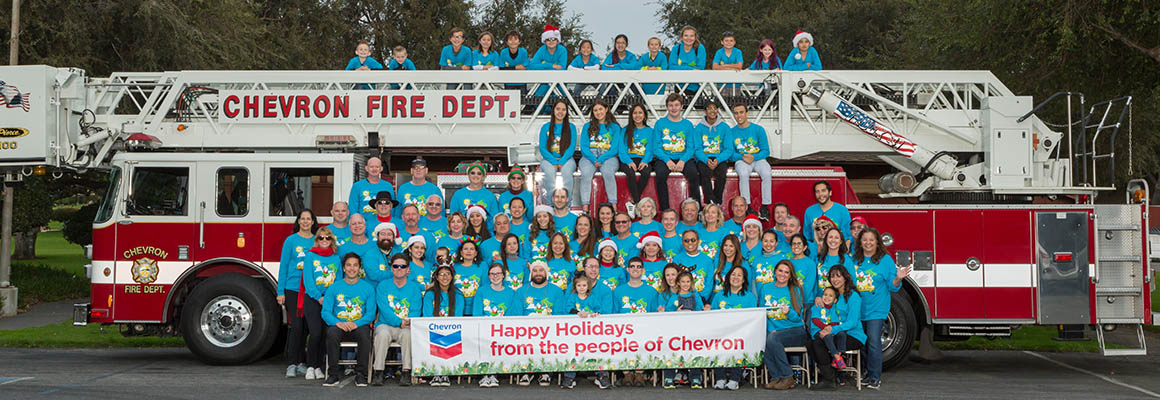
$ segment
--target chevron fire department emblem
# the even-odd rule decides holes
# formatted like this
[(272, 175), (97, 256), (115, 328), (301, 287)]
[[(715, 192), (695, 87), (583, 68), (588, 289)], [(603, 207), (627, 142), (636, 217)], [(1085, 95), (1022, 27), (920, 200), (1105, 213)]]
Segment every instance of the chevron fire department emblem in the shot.
[(132, 279), (136, 282), (142, 284), (149, 284), (156, 281), (159, 270), (156, 261), (150, 258), (141, 258), (134, 261), (132, 268)]

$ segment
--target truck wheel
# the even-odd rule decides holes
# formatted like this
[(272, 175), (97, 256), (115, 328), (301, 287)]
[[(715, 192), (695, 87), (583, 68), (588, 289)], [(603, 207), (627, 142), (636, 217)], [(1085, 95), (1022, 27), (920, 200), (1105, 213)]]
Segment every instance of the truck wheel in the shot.
[(906, 295), (900, 292), (896, 292), (891, 295), (891, 308), (886, 321), (882, 337), (883, 347), (883, 369), (889, 369), (904, 363), (913, 347), (916, 339), (918, 328), (914, 311)]
[(185, 343), (192, 353), (206, 364), (246, 364), (257, 360), (266, 354), (276, 339), (280, 320), (277, 304), (271, 292), (258, 280), (239, 274), (223, 274), (212, 277), (196, 286), (189, 296), (181, 316), (181, 330)]

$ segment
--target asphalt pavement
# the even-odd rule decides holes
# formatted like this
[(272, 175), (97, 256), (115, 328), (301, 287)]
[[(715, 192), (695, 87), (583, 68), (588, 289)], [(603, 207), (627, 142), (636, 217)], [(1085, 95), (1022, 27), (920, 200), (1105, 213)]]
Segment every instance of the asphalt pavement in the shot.
[(634, 399), (664, 397), (668, 399), (751, 398), (758, 396), (804, 398), (839, 398), (940, 399), (944, 398), (1099, 399), (1160, 398), (1160, 358), (1155, 355), (1111, 358), (1089, 353), (1040, 353), (1016, 351), (948, 351), (943, 360), (921, 363), (912, 361), (886, 373), (882, 389), (858, 391), (851, 386), (828, 392), (816, 392), (800, 388), (783, 393), (749, 387), (733, 392), (704, 389), (616, 388), (601, 390), (583, 381), (574, 390), (506, 385), (491, 390), (464, 383), (441, 389), (425, 386), (399, 387), (393, 382), (384, 387), (355, 387), (349, 377), (340, 388), (322, 388), (321, 382), (284, 378), (284, 364), (275, 358), (244, 366), (211, 366), (200, 363), (185, 349), (111, 349), (105, 350), (0, 348), (0, 399), (40, 398), (175, 398), (186, 399), (253, 398), (318, 399), (322, 398), (461, 399), (495, 398), (520, 399), (589, 400), (593, 397)]

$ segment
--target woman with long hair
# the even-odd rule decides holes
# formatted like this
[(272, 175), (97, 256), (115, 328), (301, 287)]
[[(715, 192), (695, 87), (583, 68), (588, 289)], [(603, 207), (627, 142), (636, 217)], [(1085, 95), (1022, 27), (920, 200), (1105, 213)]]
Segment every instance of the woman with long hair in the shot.
[(621, 128), (612, 113), (608, 104), (599, 98), (591, 108), (589, 121), (584, 124), (579, 135), (579, 145), (582, 156), (579, 162), (579, 167), (581, 172), (580, 191), (581, 205), (586, 208), (590, 203), (592, 195), (591, 191), (594, 175), (599, 170), (603, 180), (608, 202), (615, 203), (617, 199), (616, 173), (619, 165), (617, 157), (621, 144)]
[(321, 227), (316, 233), (313, 246), (306, 255), (303, 273), (305, 296), (300, 297), (301, 307), (308, 331), (306, 362), (307, 366), (306, 379), (325, 379), (322, 356), (325, 351), (325, 325), (321, 315), (324, 295), (328, 287), (341, 277), (343, 261), (337, 253), (337, 238), (327, 227)]
[[(722, 290), (715, 292), (710, 302), (712, 309), (726, 309), (757, 308), (757, 298), (749, 284), (750, 280), (748, 270), (742, 266), (734, 264), (724, 275), (721, 286)], [(742, 376), (742, 369), (737, 367), (731, 368), (717, 368), (714, 373), (716, 380), (713, 388), (719, 390), (737, 390)], [(729, 235), (735, 243), (736, 236)]]
[(610, 203), (603, 203), (598, 206), (596, 216), (596, 223), (597, 225), (596, 234), (599, 239), (616, 237), (619, 233), (614, 223), (614, 217), (616, 213), (615, 207)]
[(568, 290), (569, 286), (569, 278), (575, 273), (577, 264), (572, 257), (572, 252), (569, 246), (569, 241), (566, 235), (560, 232), (556, 232), (552, 236), (549, 243), (547, 255), (545, 259), (549, 268), (548, 275), (549, 282), (564, 290)]
[(837, 335), (844, 333), (845, 339), (844, 350), (854, 350), (861, 349), (867, 340), (867, 336), (862, 327), (861, 319), (863, 300), (856, 287), (856, 283), (844, 265), (840, 264), (834, 264), (828, 270), (828, 284), (837, 291), (837, 300), (832, 307), (839, 325), (828, 326), (821, 328), (817, 339), (812, 340), (809, 347), (810, 357), (816, 361), (819, 377), (815, 388), (824, 389), (833, 382), (835, 386), (844, 385), (843, 376), (837, 373), (835, 368), (822, 360), (830, 359), (832, 355), (829, 351), (823, 338), (829, 335)]
[(596, 226), (595, 221), (590, 215), (582, 212), (577, 218), (572, 239), (569, 244), (573, 257), (577, 262), (577, 270), (582, 269), (580, 262), (584, 257), (595, 256), (596, 247), (598, 240), (594, 228)]
[(888, 317), (891, 304), (891, 293), (899, 291), (903, 280), (911, 273), (911, 267), (899, 268), (888, 252), (879, 232), (875, 228), (866, 227), (859, 233), (853, 258), (855, 266), (856, 287), (862, 297), (862, 312), (860, 317), (866, 334), (866, 352), (867, 374), (862, 383), (877, 390), (880, 386), (882, 370), (882, 340), (883, 328)]
[[(464, 315), (465, 300), (461, 292), (454, 284), (455, 271), (449, 266), (438, 266), (429, 278), (432, 284), (423, 296), (421, 311), (421, 317), (459, 317)], [(430, 386), (445, 387), (450, 386), (450, 382), (447, 376), (434, 376), (430, 382)]]
[(467, 239), (460, 247), (460, 251), (456, 254), (452, 266), (454, 274), (455, 283), (462, 293), (465, 299), (464, 308), (464, 313), (470, 313), (473, 309), (475, 294), (486, 278), (484, 273), (483, 268), (480, 264), (483, 260), (479, 250), (479, 246), (473, 241)]
[[(487, 268), (488, 284), (480, 288), (477, 294), (478, 299), (473, 303), (473, 317), (504, 317), (510, 309), (513, 315), (520, 315), (519, 306), (516, 302), (516, 295), (514, 290), (506, 285), (507, 277), (507, 268), (501, 263), (493, 263)], [(499, 382), (495, 375), (484, 375), (479, 382), (479, 386), (493, 388), (499, 386)]]
[[(642, 196), (652, 172), (653, 148), (654, 144), (653, 129), (648, 124), (648, 118), (647, 111), (643, 104), (634, 104), (629, 111), (629, 119), (623, 131), (623, 142), (619, 149), (619, 170), (625, 174), (626, 181), (633, 203), (638, 203), (642, 201)], [(633, 208), (626, 203), (626, 210), (632, 212)]]
[(742, 255), (740, 250), (741, 246), (738, 237), (732, 234), (728, 234), (720, 241), (720, 249), (717, 259), (717, 266), (713, 274), (714, 293), (720, 292), (728, 279), (727, 273), (735, 267), (739, 267), (746, 270), (747, 285), (752, 286), (751, 276), (753, 276), (752, 268)]
[(819, 244), (819, 253), (817, 256), (817, 262), (818, 286), (815, 295), (815, 305), (820, 305), (820, 299), (821, 291), (830, 286), (829, 280), (824, 278), (829, 276), (829, 269), (834, 265), (844, 265), (847, 272), (854, 270), (853, 258), (848, 255), (846, 242), (841, 232), (838, 228), (830, 228), (824, 232)]
[(544, 175), (545, 194), (541, 200), (543, 204), (550, 204), (550, 198), (556, 187), (557, 172), (561, 177), (565, 188), (572, 194), (573, 175), (576, 169), (576, 164), (573, 158), (576, 146), (576, 137), (577, 129), (569, 120), (569, 105), (564, 99), (558, 99), (553, 103), (550, 121), (543, 125), (539, 135), (540, 169)]
[(780, 390), (789, 389), (794, 386), (793, 371), (784, 349), (788, 347), (803, 346), (810, 340), (803, 322), (803, 315), (808, 304), (803, 289), (795, 278), (794, 263), (784, 259), (777, 263), (774, 269), (775, 281), (760, 285), (757, 292), (759, 306), (767, 308), (767, 331), (764, 360), (770, 379), (764, 388)]
[(276, 300), (284, 308), (288, 324), (286, 355), (287, 359), (286, 377), (291, 378), (308, 373), (308, 368), (305, 363), (304, 346), (306, 327), (304, 323), (301, 296), (305, 295), (304, 288), (303, 271), (306, 253), (313, 246), (315, 234), (319, 228), (316, 216), (311, 209), (303, 209), (298, 215), (291, 234), (283, 242), (279, 264), (277, 296)]

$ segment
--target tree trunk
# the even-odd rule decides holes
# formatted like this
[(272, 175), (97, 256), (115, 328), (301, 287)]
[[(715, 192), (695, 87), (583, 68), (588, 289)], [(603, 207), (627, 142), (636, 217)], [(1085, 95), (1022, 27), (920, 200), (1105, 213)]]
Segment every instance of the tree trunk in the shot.
[(13, 259), (22, 260), (30, 260), (35, 259), (35, 252), (37, 235), (38, 231), (34, 230), (30, 232), (13, 232), (13, 244), (14, 252)]

